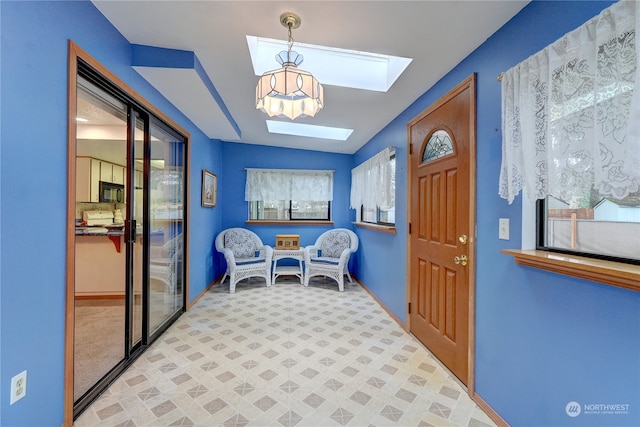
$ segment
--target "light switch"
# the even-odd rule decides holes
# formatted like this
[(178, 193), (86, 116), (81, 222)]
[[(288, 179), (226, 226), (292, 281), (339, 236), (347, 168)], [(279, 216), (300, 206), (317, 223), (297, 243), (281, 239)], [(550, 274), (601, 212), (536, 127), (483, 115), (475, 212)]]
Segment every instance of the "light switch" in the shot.
[(499, 221), (499, 239), (505, 240), (509, 240), (509, 219), (507, 218), (500, 218)]

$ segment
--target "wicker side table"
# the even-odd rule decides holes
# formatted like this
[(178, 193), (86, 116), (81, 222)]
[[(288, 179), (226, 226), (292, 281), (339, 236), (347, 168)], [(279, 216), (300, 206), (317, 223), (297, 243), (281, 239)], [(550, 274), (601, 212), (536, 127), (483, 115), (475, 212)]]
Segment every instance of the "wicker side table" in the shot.
[[(273, 255), (272, 284), (276, 284), (276, 277), (284, 275), (290, 275), (298, 277), (302, 286), (303, 282), (303, 268), (302, 264), (304, 259), (304, 252), (301, 248), (297, 250), (274, 250)], [(282, 259), (288, 259), (286, 258), (298, 260), (298, 266), (278, 266), (278, 261)]]

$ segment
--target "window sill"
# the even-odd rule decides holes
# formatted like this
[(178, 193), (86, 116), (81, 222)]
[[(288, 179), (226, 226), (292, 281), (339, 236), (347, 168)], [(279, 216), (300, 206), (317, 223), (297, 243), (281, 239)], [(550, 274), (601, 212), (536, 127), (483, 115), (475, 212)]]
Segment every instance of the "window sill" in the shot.
[(322, 225), (333, 226), (333, 221), (313, 220), (302, 220), (298, 221), (294, 220), (286, 220), (282, 221), (272, 220), (247, 220), (244, 224), (251, 225), (267, 225), (290, 226), (296, 226), (307, 225), (311, 226)]
[(376, 224), (361, 222), (353, 222), (353, 224), (357, 227), (371, 230), (389, 234), (396, 234), (396, 230), (395, 226), (392, 226)]
[(537, 250), (502, 250), (502, 253), (513, 256), (517, 264), (549, 271), (602, 283), (636, 291), (640, 291), (640, 267), (634, 265), (602, 260)]

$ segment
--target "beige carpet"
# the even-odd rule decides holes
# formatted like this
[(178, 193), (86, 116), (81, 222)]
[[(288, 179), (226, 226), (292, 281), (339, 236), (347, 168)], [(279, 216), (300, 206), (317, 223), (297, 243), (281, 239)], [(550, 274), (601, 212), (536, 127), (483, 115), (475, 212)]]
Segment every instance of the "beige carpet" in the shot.
[(74, 400), (78, 399), (115, 366), (124, 356), (124, 322), (125, 318), (124, 299), (97, 299), (93, 300), (76, 300), (75, 325), (74, 378)]
[[(76, 401), (93, 386), (117, 364), (124, 358), (125, 304), (125, 299), (89, 299), (87, 300), (76, 300), (75, 323), (74, 380), (74, 401)], [(178, 309), (172, 307), (178, 306), (182, 296), (168, 297), (165, 293), (164, 285), (156, 288), (153, 283), (150, 294), (151, 307), (150, 312), (150, 328), (152, 332)], [(141, 305), (136, 298), (134, 322), (134, 331), (138, 331), (134, 338), (135, 342), (141, 338)], [(176, 304), (171, 303), (175, 300)]]

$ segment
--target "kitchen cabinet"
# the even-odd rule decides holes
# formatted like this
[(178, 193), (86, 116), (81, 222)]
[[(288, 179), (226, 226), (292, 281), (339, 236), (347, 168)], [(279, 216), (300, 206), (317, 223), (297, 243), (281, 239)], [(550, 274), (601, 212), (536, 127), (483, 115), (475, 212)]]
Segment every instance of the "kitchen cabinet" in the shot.
[(101, 181), (123, 185), (125, 185), (126, 171), (125, 167), (96, 159), (88, 157), (76, 157), (76, 202), (99, 202), (99, 182)]
[(107, 162), (101, 161), (100, 162), (100, 181), (108, 182), (112, 182), (113, 176), (112, 164)]
[(124, 185), (125, 183), (125, 168), (122, 166), (113, 164), (112, 166), (113, 170), (113, 183)]
[(101, 161), (87, 157), (78, 157), (76, 160), (76, 202), (99, 202), (99, 185), (101, 170)]
[(122, 166), (114, 164), (108, 162), (100, 161), (100, 180), (106, 182), (124, 185), (125, 181), (125, 168)]

